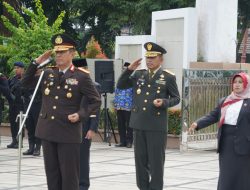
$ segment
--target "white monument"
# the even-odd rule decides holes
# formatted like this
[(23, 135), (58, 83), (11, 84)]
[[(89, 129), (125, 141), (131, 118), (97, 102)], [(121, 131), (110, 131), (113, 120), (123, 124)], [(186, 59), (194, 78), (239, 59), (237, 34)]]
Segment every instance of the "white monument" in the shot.
[(198, 57), (201, 61), (214, 62), (226, 62), (235, 63), (236, 61), (237, 32), (237, 14), (238, 0), (196, 0), (196, 6), (198, 17)]

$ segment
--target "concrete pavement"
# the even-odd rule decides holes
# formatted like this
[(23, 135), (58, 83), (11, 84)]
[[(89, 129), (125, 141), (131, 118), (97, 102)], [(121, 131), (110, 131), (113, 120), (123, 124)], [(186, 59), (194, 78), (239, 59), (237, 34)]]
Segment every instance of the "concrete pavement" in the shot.
[[(165, 173), (164, 180), (165, 182), (164, 189), (171, 190), (216, 190), (218, 175), (218, 155), (213, 151), (191, 151), (184, 153), (180, 153), (179, 150), (173, 149), (168, 149), (166, 152)], [(137, 190), (136, 183), (134, 161), (133, 149), (125, 148), (116, 148), (113, 143), (110, 147), (107, 143), (93, 142), (91, 149), (91, 185), (90, 190)], [(18, 151), (15, 149), (7, 149), (6, 146), (10, 141), (11, 137), (1, 137), (0, 154), (0, 190), (17, 190), (17, 177), (18, 155)], [(23, 156), (22, 158), (21, 183), (21, 189), (26, 190), (46, 190), (47, 188), (43, 162), (43, 157)], [(27, 149), (27, 140), (25, 139), (23, 151)]]

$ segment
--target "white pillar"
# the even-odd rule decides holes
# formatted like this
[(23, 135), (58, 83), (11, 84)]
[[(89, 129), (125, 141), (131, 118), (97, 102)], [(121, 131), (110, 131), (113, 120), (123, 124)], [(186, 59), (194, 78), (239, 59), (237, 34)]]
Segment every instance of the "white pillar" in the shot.
[(202, 59), (209, 62), (229, 62), (233, 63), (236, 61), (237, 31), (237, 14), (238, 0), (196, 0), (196, 6), (198, 14), (198, 51), (199, 53), (198, 58)]

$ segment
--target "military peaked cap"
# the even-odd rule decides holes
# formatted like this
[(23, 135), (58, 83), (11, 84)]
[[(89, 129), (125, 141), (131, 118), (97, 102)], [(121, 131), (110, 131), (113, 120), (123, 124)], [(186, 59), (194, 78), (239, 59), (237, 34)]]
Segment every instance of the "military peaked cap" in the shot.
[(152, 42), (148, 42), (144, 44), (144, 48), (146, 49), (145, 57), (155, 57), (159, 55), (166, 54), (167, 52), (164, 48)]

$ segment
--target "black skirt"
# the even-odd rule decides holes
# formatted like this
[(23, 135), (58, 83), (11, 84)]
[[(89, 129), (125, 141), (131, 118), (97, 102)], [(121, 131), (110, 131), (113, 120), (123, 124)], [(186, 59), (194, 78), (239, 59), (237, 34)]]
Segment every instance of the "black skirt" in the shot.
[(236, 154), (234, 148), (234, 137), (236, 133), (237, 130), (235, 126), (229, 125), (223, 125), (222, 128), (222, 133), (220, 145), (219, 162), (219, 166), (220, 170), (219, 177), (218, 186), (217, 190), (250, 190), (250, 157), (249, 155), (245, 156), (239, 155)]

